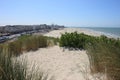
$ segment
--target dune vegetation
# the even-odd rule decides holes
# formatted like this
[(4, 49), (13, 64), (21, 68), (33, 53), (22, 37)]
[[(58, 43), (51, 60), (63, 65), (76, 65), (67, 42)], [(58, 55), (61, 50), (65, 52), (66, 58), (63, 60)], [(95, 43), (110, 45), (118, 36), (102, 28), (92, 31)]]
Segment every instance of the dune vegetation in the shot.
[(3, 51), (3, 53), (7, 53), (14, 56), (17, 56), (23, 53), (23, 52), (34, 51), (38, 50), (38, 48), (41, 48), (53, 45), (56, 45), (59, 41), (59, 39), (51, 37), (48, 37), (40, 35), (41, 36), (33, 35), (25, 35), (20, 37), (16, 40), (11, 42), (5, 42), (7, 43), (0, 44), (0, 51)]
[(87, 50), (87, 53), (90, 61), (90, 65), (91, 73), (102, 73), (106, 75), (108, 79), (109, 80), (120, 80), (120, 75), (119, 77), (120, 73), (120, 40), (118, 39), (111, 38), (107, 38), (107, 37), (103, 35), (99, 37), (90, 36), (83, 34), (84, 33), (79, 34), (76, 32), (72, 33), (68, 33), (62, 34), (61, 38), (60, 39), (60, 46), (75, 49), (82, 49)]
[(30, 72), (28, 76), (27, 67), (27, 62), (23, 60), (22, 62), (18, 61), (20, 60), (14, 59), (14, 61), (13, 61), (12, 57), (8, 55), (6, 57), (5, 53), (1, 53), (0, 51), (0, 80), (47, 80), (48, 75), (45, 75), (44, 72), (36, 72), (38, 71), (34, 70), (34, 67)]
[[(60, 39), (51, 37), (41, 36), (37, 36), (25, 35), (20, 37), (16, 40), (12, 42), (8, 42), (6, 43), (0, 44), (0, 80), (42, 80), (42, 79), (47, 80), (47, 76), (46, 75), (45, 79), (43, 77), (44, 74), (42, 72), (36, 75), (32, 73), (35, 71), (31, 72), (31, 75), (27, 75), (27, 67), (25, 62), (25, 65), (23, 60), (23, 63), (22, 63), (16, 60), (15, 60), (13, 64), (12, 58), (20, 55), (24, 53), (25, 52), (38, 50), (38, 48), (41, 48), (56, 45), (57, 45), (59, 41), (59, 46), (71, 49), (82, 49), (86, 50), (89, 58), (90, 64), (91, 73), (93, 74), (96, 73), (102, 73), (106, 75), (108, 79), (109, 80), (120, 80), (120, 44), (120, 40), (119, 39), (109, 38), (103, 35), (99, 37), (92, 36), (86, 35), (82, 33), (72, 32), (74, 33), (66, 33), (61, 35)], [(34, 75), (35, 77), (32, 76)]]
[[(0, 80), (46, 80), (47, 78), (47, 74), (46, 77), (43, 72), (38, 73), (37, 71), (35, 72), (33, 67), (33, 69), (29, 75), (27, 75), (27, 62), (24, 60), (21, 62), (15, 59), (15, 57), (20, 55), (25, 51), (34, 51), (38, 49), (38, 48), (47, 47), (48, 45), (48, 40), (52, 40), (53, 39), (54, 42), (54, 38), (47, 38), (49, 37), (39, 36), (35, 36), (25, 35), (18, 38), (18, 39), (12, 42), (8, 42), (3, 44), (0, 44)], [(42, 76), (44, 75), (44, 77)]]

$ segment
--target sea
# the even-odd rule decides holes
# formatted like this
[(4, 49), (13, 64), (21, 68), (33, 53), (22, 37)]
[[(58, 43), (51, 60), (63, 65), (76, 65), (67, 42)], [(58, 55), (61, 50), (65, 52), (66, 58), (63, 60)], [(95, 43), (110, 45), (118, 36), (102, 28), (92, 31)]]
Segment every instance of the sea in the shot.
[(85, 29), (93, 30), (94, 31), (102, 34), (108, 36), (115, 38), (120, 38), (120, 27), (85, 27)]

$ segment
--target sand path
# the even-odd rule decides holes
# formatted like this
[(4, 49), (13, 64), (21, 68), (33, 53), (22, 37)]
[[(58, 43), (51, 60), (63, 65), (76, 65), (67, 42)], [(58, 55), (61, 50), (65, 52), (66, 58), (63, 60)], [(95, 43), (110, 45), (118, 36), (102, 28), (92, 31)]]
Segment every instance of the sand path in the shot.
[(86, 56), (86, 51), (82, 51), (78, 50), (77, 51), (73, 50), (75, 51), (70, 51), (66, 49), (65, 50), (64, 52), (63, 49), (58, 46), (54, 46), (52, 47), (46, 48), (42, 48), (37, 51), (33, 52), (29, 52), (24, 54), (20, 56), (20, 58), (25, 57), (25, 60), (26, 58), (28, 65), (29, 63), (29, 68), (27, 69), (31, 69), (30, 68), (33, 64), (40, 68), (43, 72), (48, 73), (49, 77), (54, 77), (55, 80), (86, 80), (85, 77), (89, 72), (88, 68), (89, 66), (89, 62), (87, 54)]

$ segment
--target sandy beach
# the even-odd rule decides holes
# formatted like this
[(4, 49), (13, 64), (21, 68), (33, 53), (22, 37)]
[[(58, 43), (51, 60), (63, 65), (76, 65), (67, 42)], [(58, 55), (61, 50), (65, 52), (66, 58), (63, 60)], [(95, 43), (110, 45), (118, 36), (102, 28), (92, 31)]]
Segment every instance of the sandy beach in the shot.
[[(51, 76), (53, 79), (54, 80), (100, 80), (98, 79), (94, 76), (90, 74), (90, 65), (88, 57), (85, 50), (74, 50), (70, 51), (67, 49), (63, 49), (62, 47), (56, 46), (52, 46), (54, 47), (41, 48), (38, 50), (34, 52), (29, 52), (25, 53), (17, 58), (20, 59), (25, 58), (26, 62), (27, 60), (28, 66), (28, 71), (30, 71), (31, 67), (34, 67), (32, 66), (39, 68), (38, 72), (39, 71), (41, 71), (45, 73), (46, 74), (48, 74), (48, 79), (46, 80), (50, 80)], [(100, 34), (87, 30), (75, 28), (64, 28), (66, 29), (59, 30), (55, 30), (48, 33), (44, 34), (45, 36), (60, 37), (61, 35), (62, 34), (66, 32), (73, 32), (77, 31), (79, 33), (84, 33), (90, 35), (96, 36), (100, 36), (102, 34)]]
[(64, 34), (66, 32), (70, 33), (73, 32), (83, 33), (89, 35), (95, 36), (99, 36), (103, 34), (95, 31), (94, 31), (86, 29), (80, 28), (63, 28), (65, 29), (58, 30), (54, 30), (43, 35), (47, 36), (56, 37), (57, 38), (58, 36), (58, 38), (62, 35), (60, 34)]

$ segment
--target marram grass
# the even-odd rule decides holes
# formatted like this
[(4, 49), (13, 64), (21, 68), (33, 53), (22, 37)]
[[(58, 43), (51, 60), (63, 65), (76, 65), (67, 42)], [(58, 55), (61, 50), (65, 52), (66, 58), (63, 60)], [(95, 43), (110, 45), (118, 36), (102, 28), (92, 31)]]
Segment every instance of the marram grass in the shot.
[[(47, 80), (48, 76), (47, 74), (46, 76), (46, 73), (35, 71), (34, 67), (29, 74), (28, 76), (26, 61), (22, 60), (22, 61), (15, 60), (17, 59), (14, 59), (25, 51), (33, 51), (38, 49), (39, 48), (43, 47), (47, 47), (47, 37), (41, 36), (23, 36), (19, 38), (17, 38), (19, 39), (12, 42), (6, 43), (0, 45), (0, 80)], [(51, 80), (53, 80), (52, 77)]]

